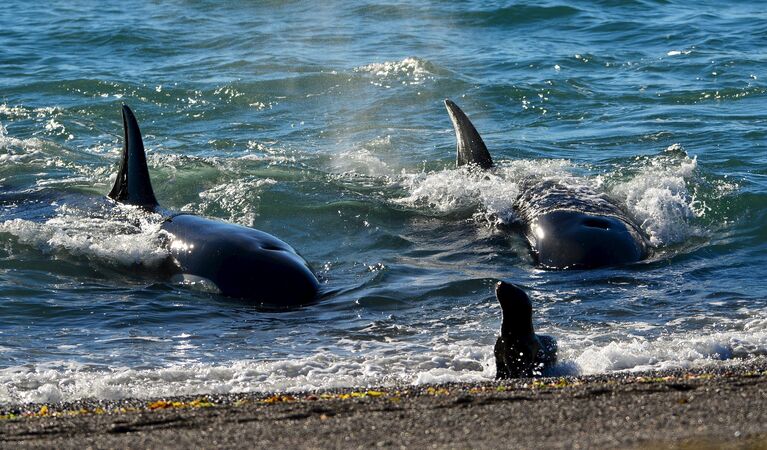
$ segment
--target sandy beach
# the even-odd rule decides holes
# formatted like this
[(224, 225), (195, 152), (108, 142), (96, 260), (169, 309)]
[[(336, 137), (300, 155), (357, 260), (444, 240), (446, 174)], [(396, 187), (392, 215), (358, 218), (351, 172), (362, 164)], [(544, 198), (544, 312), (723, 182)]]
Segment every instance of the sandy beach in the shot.
[(411, 386), (296, 393), (250, 394), (111, 401), (80, 401), (71, 403), (0, 406), (0, 446), (6, 448), (359, 448), (382, 447), (441, 448), (767, 448), (767, 361), (763, 358), (747, 363), (717, 368), (593, 376), (515, 380), (506, 382)]

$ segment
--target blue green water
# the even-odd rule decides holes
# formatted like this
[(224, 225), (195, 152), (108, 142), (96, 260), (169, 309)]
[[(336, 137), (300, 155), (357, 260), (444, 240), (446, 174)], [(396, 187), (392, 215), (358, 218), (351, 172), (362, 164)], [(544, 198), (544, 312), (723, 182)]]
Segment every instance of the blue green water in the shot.
[[(531, 292), (537, 329), (559, 338), (560, 362), (550, 375), (722, 364), (767, 354), (767, 53), (767, 15), (761, 5), (732, 2), (630, 1), (454, 2), (259, 2), (252, 4), (194, 1), (130, 3), (86, 0), (39, 6), (12, 0), (0, 8), (0, 403), (118, 397), (492, 379), (492, 347), (501, 317), (491, 289), (498, 278), (516, 282)], [(162, 206), (236, 222), (275, 234), (299, 250), (314, 267), (329, 295), (316, 305), (285, 313), (266, 312), (162, 279), (155, 272), (167, 255), (155, 220), (129, 208), (115, 208), (103, 198), (115, 177), (121, 144), (120, 104), (132, 106), (142, 126), (155, 191)], [(587, 271), (547, 271), (537, 268), (522, 237), (508, 230), (520, 180), (530, 176), (551, 178), (605, 192), (634, 217), (653, 242), (654, 258), (636, 265)], [(488, 175), (454, 167), (454, 133), (441, 101), (454, 99), (474, 121), (499, 166)]]

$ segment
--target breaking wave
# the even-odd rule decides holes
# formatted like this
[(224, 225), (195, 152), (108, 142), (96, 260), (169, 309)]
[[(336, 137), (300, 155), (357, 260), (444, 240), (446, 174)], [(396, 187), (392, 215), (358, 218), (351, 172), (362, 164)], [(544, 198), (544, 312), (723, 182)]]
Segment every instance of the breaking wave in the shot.
[(526, 183), (531, 180), (554, 180), (575, 189), (582, 187), (604, 192), (616, 200), (619, 206), (629, 212), (649, 237), (653, 245), (658, 247), (682, 242), (704, 232), (692, 222), (696, 219), (704, 216), (707, 210), (706, 202), (695, 194), (697, 159), (688, 157), (679, 144), (671, 146), (660, 155), (644, 159), (633, 175), (612, 174), (591, 176), (583, 173), (586, 169), (566, 160), (530, 160), (502, 161), (491, 171), (484, 171), (472, 166), (413, 174), (405, 174), (401, 182), (406, 192), (405, 196), (394, 200), (395, 203), (435, 213), (456, 213), (472, 211), (475, 218), (490, 224), (510, 223), (518, 220), (513, 204)]
[[(50, 402), (69, 401), (85, 398), (109, 399), (130, 398), (154, 398), (171, 396), (252, 392), (307, 391), (340, 387), (369, 387), (432, 383), (488, 381), (494, 379), (495, 369), (491, 343), (470, 341), (439, 343), (437, 337), (429, 346), (430, 352), (415, 352), (392, 343), (386, 348), (371, 349), (363, 354), (345, 355), (322, 350), (307, 356), (283, 360), (263, 361), (242, 360), (226, 364), (179, 364), (156, 369), (114, 368), (106, 371), (71, 362), (53, 362), (35, 367), (19, 366), (0, 370), (0, 403)], [(560, 337), (559, 364), (543, 375), (552, 376), (607, 373), (619, 371), (700, 367), (709, 365), (737, 363), (737, 359), (767, 354), (767, 317), (750, 319), (742, 330), (701, 333), (681, 333), (659, 338), (618, 339), (605, 344), (593, 344), (589, 335), (575, 335)]]

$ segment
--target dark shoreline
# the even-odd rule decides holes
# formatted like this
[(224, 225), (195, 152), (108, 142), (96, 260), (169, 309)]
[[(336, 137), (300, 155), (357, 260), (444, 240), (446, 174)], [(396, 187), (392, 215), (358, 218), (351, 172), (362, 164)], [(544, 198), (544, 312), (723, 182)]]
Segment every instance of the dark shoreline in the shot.
[(0, 447), (95, 448), (224, 448), (245, 447), (302, 448), (397, 447), (428, 448), (637, 448), (767, 448), (767, 358), (761, 357), (746, 362), (708, 368), (572, 377), (360, 389), (344, 389), (297, 393), (207, 395), (148, 400), (132, 399), (113, 401), (86, 400), (52, 404), (0, 405)]

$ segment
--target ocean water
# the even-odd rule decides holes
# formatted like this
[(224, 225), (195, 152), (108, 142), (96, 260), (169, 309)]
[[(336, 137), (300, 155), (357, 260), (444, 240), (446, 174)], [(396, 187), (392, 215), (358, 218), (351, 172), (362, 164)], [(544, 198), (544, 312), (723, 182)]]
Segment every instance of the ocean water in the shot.
[[(492, 286), (499, 278), (521, 284), (533, 298), (537, 330), (558, 337), (561, 361), (548, 375), (582, 374), (729, 363), (767, 354), (767, 22), (763, 6), (741, 2), (623, 1), (455, 2), (233, 2), (187, 1), (125, 3), (84, 0), (45, 5), (9, 0), (0, 11), (0, 403), (322, 388), (493, 379), (492, 347), (501, 321)], [(161, 205), (251, 226), (275, 234), (299, 250), (320, 275), (326, 296), (315, 305), (288, 312), (267, 312), (188, 286), (173, 284), (155, 274), (167, 256), (156, 218), (104, 199), (114, 179), (121, 146), (121, 104), (132, 106), (142, 127), (156, 193)], [(521, 179), (547, 177), (605, 192), (634, 217), (653, 242), (653, 257), (637, 265), (585, 271), (550, 271), (537, 268), (522, 237), (509, 229)], [(454, 99), (474, 121), (499, 166), (488, 175), (456, 166), (454, 133), (441, 101)]]

